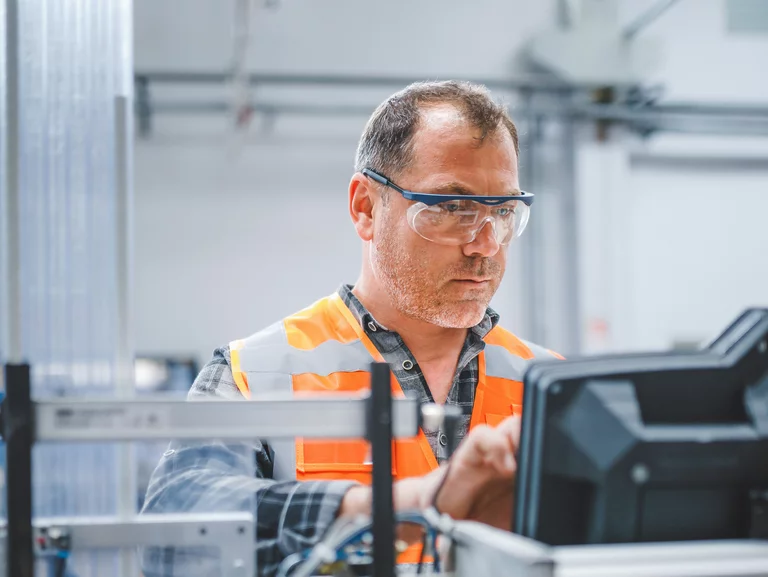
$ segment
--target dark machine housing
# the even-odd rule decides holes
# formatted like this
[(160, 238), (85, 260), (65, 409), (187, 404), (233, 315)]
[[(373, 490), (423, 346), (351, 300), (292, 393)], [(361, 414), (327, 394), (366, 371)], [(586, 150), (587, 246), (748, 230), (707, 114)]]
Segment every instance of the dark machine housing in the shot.
[(697, 352), (610, 356), (533, 364), (526, 374), (514, 528), (515, 532), (551, 545), (677, 541), (719, 539), (768, 538), (768, 310), (754, 309), (746, 311), (711, 344)]

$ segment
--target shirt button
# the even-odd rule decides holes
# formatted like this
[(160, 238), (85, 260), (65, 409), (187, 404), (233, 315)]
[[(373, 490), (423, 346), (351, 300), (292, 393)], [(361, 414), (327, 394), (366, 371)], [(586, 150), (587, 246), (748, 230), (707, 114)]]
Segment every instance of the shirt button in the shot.
[(412, 361), (408, 359), (407, 358), (404, 362), (403, 360), (402, 367), (406, 370), (411, 370), (413, 367), (414, 366)]
[(377, 327), (375, 323), (373, 321), (369, 321), (367, 325), (369, 329), (371, 332), (375, 332), (377, 331)]
[(439, 436), (439, 441), (440, 445), (445, 446), (447, 445), (447, 436), (443, 433), (442, 432)]

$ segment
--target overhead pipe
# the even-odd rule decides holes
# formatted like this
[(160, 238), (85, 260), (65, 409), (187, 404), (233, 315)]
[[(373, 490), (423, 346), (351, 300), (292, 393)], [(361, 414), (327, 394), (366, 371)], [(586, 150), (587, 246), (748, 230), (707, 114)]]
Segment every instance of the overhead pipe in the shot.
[[(424, 81), (425, 76), (418, 77), (406, 76), (392, 76), (324, 74), (251, 73), (247, 78), (252, 85), (300, 85), (359, 87), (402, 87), (414, 83)], [(223, 72), (183, 72), (158, 70), (159, 71), (138, 71), (135, 76), (137, 82), (172, 84), (222, 84), (231, 80), (231, 73)], [(574, 90), (572, 85), (554, 80), (548, 77), (530, 77), (518, 79), (500, 79), (496, 78), (484, 79), (466, 79), (474, 83), (482, 84), (491, 89), (516, 91), (526, 89), (557, 94)]]
[[(548, 117), (573, 117), (578, 119), (660, 123), (671, 121), (730, 121), (750, 123), (768, 123), (768, 107), (725, 105), (704, 105), (679, 103), (668, 105), (651, 105), (639, 107), (617, 104), (577, 104), (554, 106), (532, 104), (530, 110), (537, 115)], [(343, 116), (369, 115), (376, 106), (354, 105), (294, 104), (262, 101), (251, 104), (255, 112), (285, 114)], [(137, 103), (136, 108), (137, 115), (152, 113), (188, 114), (197, 113), (219, 114), (231, 110), (230, 104), (224, 101), (185, 101), (159, 100), (148, 105)]]

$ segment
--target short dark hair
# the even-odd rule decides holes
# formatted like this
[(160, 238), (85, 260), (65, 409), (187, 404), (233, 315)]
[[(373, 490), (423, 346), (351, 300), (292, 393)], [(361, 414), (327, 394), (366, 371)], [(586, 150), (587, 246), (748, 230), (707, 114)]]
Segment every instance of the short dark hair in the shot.
[(366, 124), (358, 146), (355, 167), (358, 172), (367, 167), (391, 178), (408, 167), (413, 161), (413, 137), (418, 127), (422, 109), (426, 106), (438, 104), (452, 104), (463, 114), (469, 123), (481, 131), (480, 144), (488, 134), (493, 134), (503, 125), (512, 137), (516, 154), (519, 154), (518, 132), (504, 105), (495, 102), (485, 86), (463, 81), (416, 82), (394, 94), (376, 108)]

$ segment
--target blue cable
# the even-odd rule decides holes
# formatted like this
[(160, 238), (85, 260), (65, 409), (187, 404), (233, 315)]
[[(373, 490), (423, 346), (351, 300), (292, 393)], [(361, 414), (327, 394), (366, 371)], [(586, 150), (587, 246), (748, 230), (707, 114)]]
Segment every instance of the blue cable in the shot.
[[(346, 561), (348, 556), (344, 549), (351, 545), (357, 544), (371, 529), (371, 525), (369, 524), (357, 530), (346, 538), (334, 548), (335, 561)], [(434, 543), (438, 533), (430, 526), (428, 522), (422, 514), (414, 512), (406, 512), (395, 515), (395, 523), (411, 523), (421, 525), (429, 535), (431, 535)], [(309, 558), (315, 547), (304, 550), (299, 555), (305, 561)], [(284, 573), (287, 574), (299, 564), (294, 562), (291, 566), (285, 569)], [(437, 565), (439, 568), (439, 561)]]
[(65, 577), (67, 574), (66, 568), (68, 559), (70, 555), (70, 552), (65, 550), (55, 550), (43, 554), (42, 557), (47, 557), (50, 562), (50, 572), (55, 577)]
[(437, 544), (438, 532), (433, 529), (429, 532), (431, 533), (433, 556), (433, 568), (434, 572), (439, 573), (440, 571), (440, 566), (439, 555), (437, 549)]
[[(404, 523), (404, 522), (422, 525), (431, 537), (434, 549), (436, 545), (437, 532), (431, 528), (426, 520), (421, 514), (415, 513), (404, 513), (396, 516), (395, 523)], [(364, 535), (370, 531), (372, 526), (368, 525), (350, 536), (335, 548), (336, 561), (346, 561), (348, 557), (344, 551), (345, 548), (356, 543), (363, 538)], [(433, 561), (433, 566), (439, 569), (439, 561), (436, 554)]]
[[(429, 526), (427, 521), (422, 515), (415, 513), (405, 513), (403, 514), (397, 515), (395, 519), (396, 523), (411, 523), (424, 526), (429, 531)], [(356, 540), (361, 539), (364, 535), (370, 531), (371, 526), (369, 525), (363, 528), (362, 528), (348, 538), (336, 548), (337, 556), (341, 549), (355, 543)]]
[(56, 553), (56, 557), (59, 562), (58, 564), (54, 563), (57, 569), (54, 577), (65, 577), (66, 573), (67, 561), (69, 557), (69, 551), (63, 550), (58, 550)]

